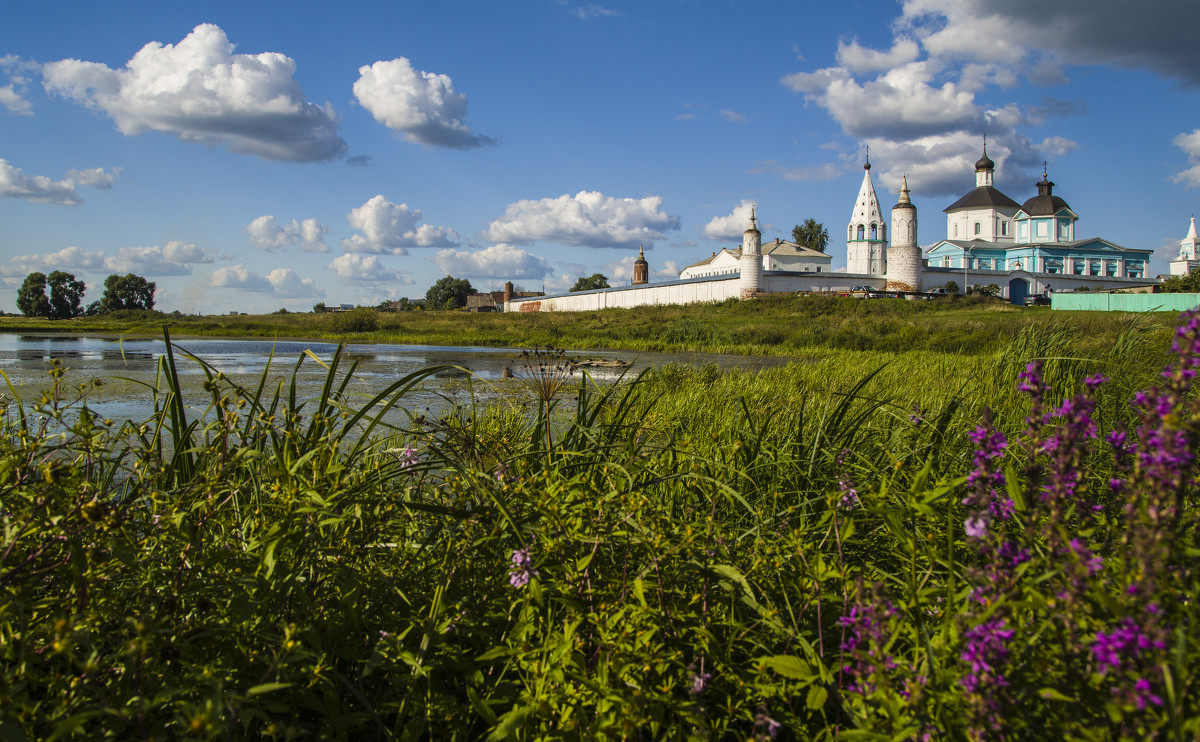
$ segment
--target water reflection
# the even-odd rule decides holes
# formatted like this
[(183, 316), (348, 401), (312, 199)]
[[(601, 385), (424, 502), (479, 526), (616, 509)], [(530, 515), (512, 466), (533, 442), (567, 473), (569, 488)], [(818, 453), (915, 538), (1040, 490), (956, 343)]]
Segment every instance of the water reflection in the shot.
[[(28, 403), (49, 386), (48, 367), (53, 359), (68, 369), (67, 386), (73, 390), (95, 378), (102, 382), (99, 388), (87, 391), (89, 406), (102, 415), (118, 419), (144, 420), (153, 409), (147, 385), (154, 385), (158, 362), (166, 350), (162, 339), (88, 336), (0, 334), (0, 368)], [(475, 347), (366, 344), (346, 346), (342, 361), (343, 372), (355, 364), (355, 371), (346, 392), (366, 400), (405, 375), (437, 365), (453, 367), (440, 370), (424, 386), (403, 401), (409, 409), (430, 408), (437, 411), (472, 394), (484, 404), (514, 390), (514, 379), (529, 362), (520, 349)], [(266, 372), (268, 396), (281, 383), (285, 391), (300, 360), (296, 381), (298, 399), (312, 399), (319, 395), (327, 369), (306, 355), (306, 351), (328, 365), (337, 349), (336, 344), (324, 342), (214, 339), (176, 339), (176, 366), (193, 412), (203, 412), (209, 400), (201, 386), (207, 378), (204, 367), (187, 356), (198, 357), (236, 383), (253, 390)], [(569, 352), (563, 357), (598, 380), (614, 380), (626, 373), (672, 362), (701, 365), (714, 362), (721, 367), (759, 368), (784, 364), (792, 359), (695, 354), (665, 354), (610, 351)]]

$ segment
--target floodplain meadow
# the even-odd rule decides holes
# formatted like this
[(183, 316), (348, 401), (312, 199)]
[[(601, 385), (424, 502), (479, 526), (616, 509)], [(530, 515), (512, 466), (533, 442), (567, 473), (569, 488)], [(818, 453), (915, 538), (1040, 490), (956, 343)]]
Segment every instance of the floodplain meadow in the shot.
[(8, 408), (0, 458), (0, 735), (6, 739), (317, 738), (1194, 739), (1200, 734), (1196, 458), (1200, 427), (1192, 382), (1200, 362), (1200, 315), (1184, 314), (1170, 347), (1144, 320), (1113, 320), (1103, 343), (1071, 323), (1030, 323), (973, 354), (828, 348), (785, 367), (753, 372), (673, 365), (602, 385), (537, 350), (515, 383), (528, 405), (457, 406), (434, 418), (414, 413), (402, 425), (389, 416), (435, 368), (405, 376), (366, 403), (344, 394), (353, 369), (335, 355), (318, 398), (300, 400), (289, 385), (240, 387), (209, 368), (209, 412), (191, 417), (182, 403), (176, 364), (203, 360), (164, 357), (149, 420), (134, 422), (97, 419), (59, 367), (55, 392)]

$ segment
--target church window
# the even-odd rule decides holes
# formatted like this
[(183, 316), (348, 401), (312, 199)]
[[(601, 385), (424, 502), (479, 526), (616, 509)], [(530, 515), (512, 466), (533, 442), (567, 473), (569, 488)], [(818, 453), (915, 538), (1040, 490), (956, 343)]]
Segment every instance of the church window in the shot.
[(1073, 275), (1084, 275), (1085, 271), (1085, 261), (1082, 259), (1073, 259)]
[(983, 270), (991, 270), (991, 258), (979, 258), (978, 263), (978, 269)]
[(877, 227), (873, 222), (870, 226), (870, 240), (877, 240)]
[(854, 236), (853, 232), (854, 228), (853, 225), (849, 225), (851, 226), (848, 226), (848, 240), (853, 240)]
[(1063, 273), (1063, 261), (1059, 258), (1045, 258), (1043, 262), (1044, 266), (1044, 272), (1054, 274)]
[(958, 237), (958, 225), (956, 224), (955, 223), (953, 227), (954, 237)]
[(1000, 232), (1002, 236), (1008, 236), (1008, 221), (1001, 221), (1000, 226)]
[(1037, 224), (1037, 228), (1036, 232), (1038, 237), (1047, 237), (1047, 225), (1045, 221), (1039, 221)]
[(1109, 277), (1115, 277), (1117, 274), (1117, 266), (1115, 260), (1104, 260), (1105, 275)]
[(980, 235), (981, 233), (981, 223), (979, 222), (975, 222), (974, 225), (974, 234), (976, 235)]
[(950, 256), (944, 256), (942, 259), (942, 263), (943, 267), (951, 267), (951, 260)]
[(1095, 276), (1100, 276), (1100, 265), (1101, 261), (1098, 259), (1090, 259), (1089, 262), (1089, 271), (1090, 275)]
[(857, 231), (857, 240), (864, 240), (864, 233), (865, 229), (863, 225), (859, 225)]

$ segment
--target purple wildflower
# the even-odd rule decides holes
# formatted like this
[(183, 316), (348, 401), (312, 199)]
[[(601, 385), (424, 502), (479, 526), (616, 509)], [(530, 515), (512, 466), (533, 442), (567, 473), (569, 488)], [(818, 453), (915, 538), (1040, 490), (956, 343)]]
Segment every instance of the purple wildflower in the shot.
[(1009, 655), (1006, 643), (1015, 633), (1011, 630), (1005, 628), (1005, 618), (986, 621), (968, 630), (965, 635), (966, 641), (960, 658), (969, 664), (969, 671), (962, 681), (965, 690), (970, 694), (974, 694), (982, 689), (1007, 686), (1007, 682), (1004, 677), (997, 669)]
[(777, 737), (782, 725), (767, 714), (765, 708), (761, 708), (755, 716), (755, 739), (773, 739)]
[(692, 683), (690, 693), (697, 696), (703, 693), (706, 688), (709, 681), (713, 677), (711, 673), (705, 673), (696, 673), (692, 675)]
[(417, 454), (416, 449), (410, 445), (406, 445), (406, 446), (401, 453), (401, 468), (405, 470), (413, 468), (419, 461)]
[(842, 669), (847, 680), (846, 689), (853, 693), (871, 694), (881, 682), (887, 681), (885, 673), (898, 667), (893, 659), (885, 650), (890, 632), (890, 618), (896, 614), (894, 606), (888, 601), (879, 601), (875, 595), (866, 596), (860, 586), (856, 601), (847, 614), (838, 620), (838, 625), (845, 629), (843, 641), (840, 646), (844, 663)]
[(537, 571), (530, 569), (532, 563), (531, 558), (527, 549), (513, 550), (511, 559), (512, 567), (510, 571), (509, 581), (512, 586), (519, 588), (524, 586), (529, 583), (532, 578), (538, 575)]

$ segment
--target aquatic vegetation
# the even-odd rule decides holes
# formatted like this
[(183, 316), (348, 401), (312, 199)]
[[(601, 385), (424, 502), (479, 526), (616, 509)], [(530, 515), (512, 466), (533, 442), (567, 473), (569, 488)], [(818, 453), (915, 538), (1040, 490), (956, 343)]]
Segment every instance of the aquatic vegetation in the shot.
[[(319, 396), (301, 400), (293, 384), (240, 386), (195, 358), (163, 357), (151, 418), (137, 423), (98, 419), (58, 368), (53, 392), (27, 406), (10, 402), (0, 449), (0, 731), (5, 738), (512, 738), (557, 737), (1191, 739), (1200, 734), (1196, 461), (1200, 424), (1193, 381), (1200, 362), (1200, 317), (1185, 315), (1165, 372), (1161, 350), (1130, 337), (1099, 350), (1066, 330), (1031, 330), (994, 357), (843, 355), (756, 373), (673, 366), (607, 385), (561, 371), (552, 357), (530, 366), (531, 409), (459, 406), (438, 417), (394, 414), (435, 368), (403, 377), (365, 402), (347, 394), (354, 367), (335, 354)], [(210, 401), (205, 415), (188, 414), (178, 380), (181, 361), (202, 365)]]

